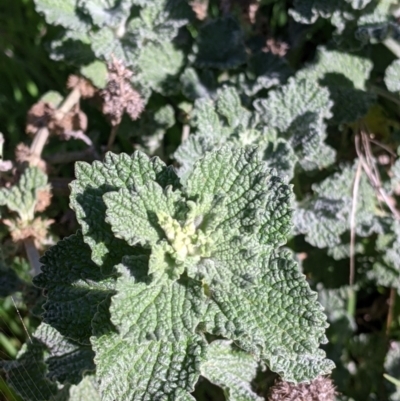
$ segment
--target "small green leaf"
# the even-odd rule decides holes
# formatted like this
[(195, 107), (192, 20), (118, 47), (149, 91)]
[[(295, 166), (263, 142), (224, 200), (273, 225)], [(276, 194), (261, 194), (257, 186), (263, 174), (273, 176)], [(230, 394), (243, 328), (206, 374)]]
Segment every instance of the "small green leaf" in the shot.
[(385, 83), (388, 89), (392, 92), (396, 92), (400, 91), (400, 60), (395, 60), (389, 66), (386, 70), (385, 75)]
[(81, 67), (80, 71), (83, 76), (91, 81), (96, 87), (100, 89), (104, 89), (106, 85), (107, 81), (107, 68), (104, 62), (96, 60), (88, 65)]
[(83, 31), (88, 28), (89, 22), (79, 11), (77, 7), (77, 0), (35, 0), (36, 10), (44, 14), (47, 22), (54, 25), (61, 25), (65, 28), (73, 30)]
[(201, 368), (202, 375), (215, 384), (219, 386), (224, 390), (225, 398), (231, 401), (261, 401), (265, 399), (258, 396), (252, 389), (250, 383), (255, 377), (258, 363), (254, 357), (234, 347), (231, 341), (217, 340), (211, 343), (207, 350), (207, 357), (206, 361), (202, 363)]

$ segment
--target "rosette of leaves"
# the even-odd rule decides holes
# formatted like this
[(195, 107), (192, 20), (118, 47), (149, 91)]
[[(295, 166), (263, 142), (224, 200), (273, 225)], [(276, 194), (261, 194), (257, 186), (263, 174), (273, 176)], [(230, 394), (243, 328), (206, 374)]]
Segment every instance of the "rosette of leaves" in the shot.
[(325, 144), (326, 130), (324, 119), (330, 117), (331, 102), (327, 90), (318, 85), (315, 81), (298, 80), (291, 78), (287, 84), (278, 89), (270, 91), (268, 99), (260, 99), (254, 102), (256, 112), (249, 110), (242, 106), (238, 92), (232, 87), (225, 87), (217, 91), (216, 99), (199, 99), (195, 103), (191, 122), (195, 129), (195, 134), (190, 136), (177, 150), (174, 156), (181, 166), (180, 174), (183, 178), (188, 174), (194, 162), (206, 152), (225, 143), (230, 143), (236, 146), (257, 145), (260, 154), (270, 167), (276, 168), (280, 175), (292, 178), (296, 162), (303, 169), (307, 171), (323, 168), (333, 162), (335, 157), (335, 151)]
[[(290, 230), (290, 188), (270, 172), (253, 147), (244, 149), (225, 147), (211, 152), (196, 162), (188, 178), (182, 183), (172, 169), (167, 167), (157, 158), (151, 159), (138, 151), (132, 156), (107, 154), (104, 163), (77, 163), (75, 180), (72, 184), (71, 202), (83, 231), (60, 242), (42, 258), (43, 273), (34, 281), (48, 293), (43, 319), (72, 341), (93, 346), (96, 377), (103, 400), (137, 400), (152, 399), (189, 400), (200, 374), (223, 387), (232, 400), (242, 400), (241, 394), (248, 394), (251, 400), (258, 399), (248, 388), (237, 388), (233, 378), (238, 371), (217, 361), (227, 358), (242, 365), (244, 382), (252, 379), (257, 363), (265, 363), (286, 380), (294, 382), (310, 380), (331, 370), (333, 366), (318, 347), (325, 339), (326, 320), (321, 308), (289, 252), (279, 249)], [(209, 335), (222, 337), (229, 342), (213, 343)]]
[(49, 24), (60, 25), (65, 28), (64, 32), (52, 45), (52, 57), (56, 59), (64, 59), (81, 67), (98, 59), (107, 63), (112, 56), (121, 61), (128, 67), (135, 70), (136, 75), (132, 78), (146, 89), (169, 93), (175, 88), (174, 80), (182, 67), (184, 59), (182, 52), (176, 49), (171, 41), (177, 36), (179, 28), (188, 23), (194, 16), (189, 3), (183, 0), (171, 1), (163, 0), (148, 2), (137, 0), (108, 1), (100, 0), (85, 1), (81, 0), (35, 0), (36, 9), (43, 14)]

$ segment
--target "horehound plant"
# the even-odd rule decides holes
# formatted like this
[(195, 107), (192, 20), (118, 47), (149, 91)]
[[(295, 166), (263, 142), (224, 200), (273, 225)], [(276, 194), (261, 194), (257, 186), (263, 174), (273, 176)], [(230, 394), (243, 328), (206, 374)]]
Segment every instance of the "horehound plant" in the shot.
[[(40, 354), (40, 346), (48, 351), (43, 367), (55, 395), (57, 383), (68, 386), (95, 375), (101, 400), (189, 400), (200, 375), (219, 385), (232, 400), (262, 400), (252, 389), (251, 382), (259, 366), (265, 365), (289, 382), (306, 382), (329, 373), (333, 366), (318, 345), (325, 342), (326, 317), (289, 251), (282, 248), (291, 225), (291, 189), (262, 162), (255, 148), (235, 149), (225, 147), (207, 154), (196, 163), (191, 174), (183, 181), (158, 158), (150, 159), (139, 151), (132, 155), (107, 153), (104, 162), (76, 164), (76, 179), (71, 186), (71, 204), (81, 225), (81, 231), (61, 241), (42, 257), (42, 272), (35, 280), (35, 284), (46, 290), (47, 301), (44, 306), (43, 323), (34, 336), (37, 343), (23, 350), (16, 364), (8, 368), (17, 389), (23, 366), (33, 349)], [(71, 349), (75, 356), (68, 362)], [(231, 375), (243, 378), (234, 381)]]

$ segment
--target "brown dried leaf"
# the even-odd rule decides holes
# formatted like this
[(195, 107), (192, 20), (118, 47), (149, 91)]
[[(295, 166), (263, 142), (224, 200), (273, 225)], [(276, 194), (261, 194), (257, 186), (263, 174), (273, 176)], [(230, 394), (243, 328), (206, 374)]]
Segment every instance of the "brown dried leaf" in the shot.
[(55, 110), (50, 104), (40, 101), (35, 103), (28, 112), (27, 118), (26, 133), (28, 134), (35, 135), (39, 129), (48, 126), (49, 122), (50, 121)]
[(202, 21), (206, 19), (208, 15), (208, 9), (209, 1), (207, 0), (194, 0), (190, 2), (190, 5), (198, 20)]
[(278, 379), (274, 385), (270, 390), (268, 401), (334, 401), (335, 399), (336, 391), (333, 383), (331, 379), (327, 377), (319, 377), (310, 383), (298, 383), (300, 384), (289, 383)]
[(92, 84), (90, 81), (82, 77), (79, 77), (75, 75), (70, 75), (68, 78), (67, 82), (67, 86), (69, 89), (73, 89), (79, 86), (79, 90), (82, 98), (90, 98), (94, 97), (97, 91), (97, 90)]
[(274, 38), (270, 38), (266, 40), (266, 45), (262, 50), (265, 52), (270, 52), (277, 56), (284, 57), (289, 49), (289, 45)]
[(52, 194), (50, 188), (45, 188), (37, 191), (37, 199), (35, 207), (35, 212), (43, 212), (51, 203)]
[(54, 220), (48, 219), (43, 219), (39, 217), (35, 219), (30, 223), (24, 222), (19, 219), (2, 219), (3, 223), (9, 227), (10, 234), (12, 239), (15, 243), (23, 241), (28, 238), (33, 238), (35, 245), (36, 249), (42, 249), (47, 237), (48, 233), (48, 229), (50, 225), (54, 223)]
[(77, 105), (75, 105), (72, 110), (65, 114), (65, 116), (60, 120), (53, 117), (50, 121), (48, 127), (51, 132), (62, 137), (62, 139), (67, 140), (74, 138), (73, 132), (78, 132), (85, 131), (87, 128), (88, 122), (86, 114), (81, 111)]
[(32, 154), (30, 148), (23, 143), (19, 143), (21, 144), (18, 144), (15, 150), (15, 158), (17, 162), (21, 164), (25, 163), (25, 162), (29, 164), (29, 165), (36, 166), (41, 170), (46, 173), (48, 173), (48, 167), (45, 161), (35, 154)]
[(131, 85), (129, 80), (133, 73), (125, 67), (122, 62), (114, 58), (108, 66), (108, 79), (106, 87), (101, 93), (103, 101), (102, 108), (103, 113), (107, 116), (112, 126), (118, 126), (125, 111), (128, 114), (132, 120), (136, 120), (140, 115), (144, 108), (144, 104), (140, 95)]

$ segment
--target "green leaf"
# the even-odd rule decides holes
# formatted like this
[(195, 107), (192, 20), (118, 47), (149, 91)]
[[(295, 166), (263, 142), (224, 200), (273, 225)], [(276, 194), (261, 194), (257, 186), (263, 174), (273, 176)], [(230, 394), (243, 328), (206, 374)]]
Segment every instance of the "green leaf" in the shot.
[(400, 383), (398, 379), (400, 376), (400, 363), (399, 365), (400, 357), (400, 345), (398, 341), (391, 341), (390, 343), (388, 352), (386, 356), (384, 366), (389, 375), (385, 374), (385, 378), (390, 382), (385, 383), (389, 393), (390, 394), (389, 399), (391, 401), (396, 401), (400, 400)]
[(77, 385), (81, 381), (84, 373), (85, 374), (96, 369), (93, 361), (94, 353), (90, 346), (85, 346), (75, 342), (63, 336), (56, 330), (52, 327), (46, 324), (41, 324), (35, 332), (34, 337), (47, 347), (50, 354), (46, 358), (46, 362), (48, 370), (46, 377), (53, 381), (57, 381), (64, 384), (68, 383)]
[(376, 249), (378, 252), (378, 257), (374, 264), (372, 269), (368, 271), (367, 276), (375, 281), (379, 285), (396, 289), (399, 294), (400, 294), (400, 227), (399, 221), (392, 219), (391, 220), (384, 232), (379, 234), (376, 244)]
[(39, 190), (47, 190), (50, 188), (47, 184), (47, 175), (37, 168), (35, 167), (30, 167), (25, 170), (17, 184), (9, 188), (0, 188), (0, 206), (5, 205), (11, 211), (18, 213), (20, 219), (25, 223), (32, 221), (34, 218), (35, 207), (37, 202), (37, 194)]
[(123, 41), (115, 32), (111, 27), (107, 26), (97, 31), (90, 32), (90, 41), (91, 47), (96, 57), (104, 61), (111, 60), (113, 56), (124, 63), (125, 66), (130, 67), (138, 57), (139, 52), (136, 44), (134, 43)]
[(245, 91), (248, 96), (253, 96), (262, 89), (269, 89), (274, 86), (284, 84), (292, 72), (288, 64), (285, 59), (270, 52), (266, 53), (262, 51), (251, 56), (248, 62), (248, 68), (246, 72), (246, 82)]
[[(186, 183), (186, 192), (190, 198), (198, 199), (202, 214), (198, 218), (206, 219), (207, 213), (212, 213), (218, 198), (228, 200), (223, 208), (223, 216), (213, 216), (216, 221), (214, 231), (221, 230), (227, 242), (238, 236), (245, 238), (256, 238), (258, 243), (270, 246), (278, 246), (284, 243), (289, 229), (291, 214), (289, 209), (290, 193), (288, 186), (282, 183), (280, 179), (270, 173), (264, 164), (260, 162), (256, 149), (235, 149), (225, 146), (221, 150), (206, 154), (195, 166)], [(206, 228), (206, 220), (202, 223)]]
[(204, 344), (200, 338), (195, 336), (178, 341), (147, 341), (139, 344), (124, 339), (114, 332), (92, 340), (96, 354), (95, 361), (97, 369), (97, 378), (100, 382), (100, 389), (103, 401), (126, 400), (154, 400), (185, 401), (194, 400), (188, 393), (194, 390), (194, 386), (200, 374), (200, 364), (203, 358)]
[(210, 70), (203, 70), (197, 71), (193, 68), (187, 67), (180, 76), (180, 81), (182, 93), (190, 100), (195, 100), (201, 98), (205, 98), (210, 97), (212, 92), (216, 89), (217, 83), (212, 71)]
[(44, 14), (47, 22), (54, 25), (61, 25), (65, 28), (80, 31), (87, 29), (89, 22), (79, 11), (77, 5), (77, 0), (35, 0), (36, 10)]
[(53, 60), (60, 61), (62, 60), (69, 64), (86, 65), (95, 62), (95, 55), (91, 47), (91, 43), (92, 41), (87, 32), (83, 32), (71, 30), (61, 33), (57, 40), (54, 40), (51, 44), (51, 51), (50, 55)]
[(201, 68), (233, 69), (246, 62), (246, 54), (243, 37), (240, 27), (236, 20), (231, 17), (222, 17), (211, 21), (202, 26), (197, 37), (197, 51), (195, 63)]
[[(95, 355), (96, 375), (103, 400), (189, 400), (206, 355), (205, 333), (224, 336), (287, 379), (294, 381), (310, 380), (331, 370), (332, 364), (318, 348), (324, 342), (325, 318), (316, 299), (288, 252), (277, 252), (290, 230), (291, 212), (291, 192), (289, 186), (271, 172), (254, 147), (241, 149), (226, 146), (207, 154), (196, 162), (187, 180), (180, 184), (174, 172), (157, 159), (150, 159), (138, 151), (132, 156), (107, 154), (103, 163), (79, 163), (72, 189), (71, 201), (84, 232), (62, 241), (43, 257), (43, 273), (34, 281), (46, 289), (48, 298), (45, 307), (45, 318), (63, 334), (68, 331), (70, 336), (86, 345), (89, 336)], [(227, 89), (221, 101), (217, 102), (217, 111), (230, 124), (238, 124), (249, 115), (232, 92)], [(62, 381), (67, 373), (55, 369)], [(231, 115), (231, 109), (243, 116)]]
[(352, 122), (365, 115), (370, 107), (375, 103), (375, 95), (365, 91), (366, 82), (372, 69), (372, 62), (368, 59), (334, 50), (328, 50), (324, 48), (319, 48), (315, 62), (307, 67), (299, 71), (297, 75), (298, 79), (317, 80), (322, 85), (329, 89), (331, 99), (333, 100), (333, 119), (329, 122), (337, 124)]
[[(306, 199), (300, 203), (294, 213), (294, 218), (295, 232), (305, 234), (306, 241), (319, 248), (332, 247), (342, 243), (341, 235), (350, 229), (350, 217), (353, 199), (352, 190), (352, 186), (354, 182), (356, 170), (356, 165), (352, 166), (344, 166), (341, 171), (329, 177), (320, 183), (312, 186), (314, 197)], [(374, 189), (371, 186), (366, 176), (362, 173), (358, 190), (357, 205), (355, 218), (356, 224), (356, 235), (364, 237), (370, 236), (372, 232), (376, 232), (379, 228), (376, 224), (375, 214), (378, 206)]]
[(116, 1), (102, 0), (77, 0), (78, 4), (84, 13), (90, 15), (92, 22), (96, 25), (100, 27), (106, 26), (118, 28), (120, 26), (124, 24), (129, 16), (131, 4), (133, 3), (129, 0)]
[(254, 102), (254, 106), (261, 118), (265, 123), (282, 131), (286, 131), (297, 118), (307, 113), (318, 113), (323, 118), (330, 118), (332, 115), (330, 110), (332, 106), (332, 102), (329, 98), (329, 93), (327, 89), (321, 87), (314, 79), (294, 78), (290, 78), (287, 84), (276, 90), (270, 91), (267, 99), (259, 99)]
[(93, 379), (88, 376), (82, 379), (83, 375), (95, 369), (93, 358), (94, 354), (90, 347), (78, 344), (64, 337), (49, 325), (42, 323), (33, 334), (30, 342), (23, 346), (15, 361), (6, 361), (0, 362), (0, 368), (6, 372), (8, 383), (27, 401), (82, 401), (90, 398), (81, 398), (85, 395), (91, 394), (91, 400), (100, 400), (96, 391)]
[(71, 206), (76, 213), (78, 221), (81, 224), (85, 242), (92, 248), (92, 259), (105, 271), (120, 263), (123, 256), (128, 255), (134, 252), (125, 241), (115, 238), (110, 226), (105, 222), (106, 206), (103, 200), (103, 195), (108, 192), (117, 191), (122, 188), (131, 189), (138, 185), (142, 185), (149, 180), (158, 182), (163, 187), (170, 185), (177, 186), (178, 182), (175, 173), (167, 167), (157, 158), (150, 160), (144, 154), (137, 152), (131, 157), (125, 154), (115, 155), (107, 153), (104, 164), (96, 162), (91, 166), (85, 163), (77, 163), (75, 172), (76, 180), (71, 183)]
[(161, 155), (165, 152), (163, 148), (164, 144), (163, 141), (168, 129), (172, 127), (175, 123), (175, 112), (172, 106), (168, 104), (158, 107), (148, 104), (138, 120), (134, 121), (129, 121), (129, 124), (121, 125), (118, 132), (134, 141), (138, 150), (142, 150), (149, 155)]
[(97, 60), (92, 63), (88, 65), (81, 67), (80, 71), (83, 76), (91, 81), (96, 87), (100, 89), (104, 89), (106, 85), (107, 81), (107, 67), (105, 63)]
[(111, 226), (113, 232), (116, 237), (124, 239), (128, 244), (133, 245), (139, 242), (143, 245), (155, 245), (158, 240), (163, 238), (163, 231), (159, 224), (159, 220), (158, 213), (163, 212), (174, 218), (179, 210), (176, 210), (176, 204), (183, 200), (178, 190), (174, 192), (169, 189), (164, 190), (160, 185), (155, 182), (148, 182), (141, 187), (137, 186), (133, 192), (126, 189), (122, 189), (118, 192), (111, 192), (102, 196), (107, 207), (106, 220)]
[(386, 70), (385, 75), (385, 83), (389, 91), (393, 92), (397, 92), (400, 91), (400, 60), (394, 60), (389, 66)]
[(177, 50), (171, 42), (161, 42), (159, 43), (149, 44), (142, 49), (137, 60), (137, 64), (140, 72), (136, 79), (148, 85), (154, 90), (164, 94), (171, 94), (177, 91), (178, 76), (183, 66), (184, 60), (184, 54), (179, 50)]
[(2, 361), (0, 367), (6, 373), (7, 381), (16, 392), (22, 397), (24, 401), (43, 401), (54, 400), (57, 393), (57, 384), (51, 381), (46, 377), (47, 367), (44, 360), (47, 349), (41, 342), (32, 337), (32, 342), (25, 343), (19, 352), (15, 361)]
[(42, 264), (42, 273), (34, 278), (34, 284), (42, 288), (46, 288), (47, 300), (43, 307), (43, 320), (58, 330), (61, 334), (79, 342), (88, 344), (92, 331), (91, 322), (97, 310), (97, 305), (113, 293), (114, 284), (113, 280), (104, 276), (99, 268), (91, 259), (90, 249), (83, 241), (82, 234), (79, 232), (59, 242), (49, 250), (41, 260)]
[(85, 376), (80, 383), (76, 386), (71, 386), (69, 393), (69, 401), (102, 401), (98, 390), (98, 386), (93, 376)]
[[(117, 294), (112, 297), (110, 309), (112, 323), (118, 329), (118, 333), (126, 340), (140, 343), (148, 341), (165, 341), (178, 342), (194, 333), (203, 315), (205, 308), (205, 298), (202, 287), (193, 280), (183, 278), (171, 283), (163, 280), (145, 281), (139, 281), (130, 275), (130, 270), (121, 264), (119, 270), (120, 276), (117, 281), (116, 288)], [(131, 257), (130, 264), (128, 260), (124, 261), (134, 267), (139, 264), (136, 259)], [(137, 302), (138, 298), (142, 301)]]
[(311, 171), (317, 169), (321, 169), (335, 162), (335, 151), (330, 146), (326, 145), (324, 141), (327, 137), (326, 126), (323, 121), (321, 113), (317, 113), (307, 112), (294, 120), (284, 135), (292, 146), (293, 150), (297, 157), (300, 165), (305, 171)]
[[(230, 278), (227, 274), (227, 267), (222, 264), (217, 265), (220, 278), (214, 281), (210, 287), (215, 308), (210, 309), (211, 316), (208, 322), (208, 331), (211, 327), (214, 333), (233, 340), (240, 348), (265, 360), (271, 370), (280, 374), (284, 380), (297, 382), (311, 380), (319, 374), (328, 374), (333, 367), (333, 363), (325, 358), (324, 351), (318, 350), (319, 344), (327, 341), (324, 334), (327, 324), (321, 306), (316, 303), (317, 294), (311, 291), (304, 277), (299, 271), (297, 265), (292, 259), (288, 251), (261, 256), (257, 269), (262, 273), (258, 277), (249, 275), (240, 279), (235, 275)], [(253, 259), (252, 264), (257, 263)]]
[(223, 389), (226, 399), (233, 401), (261, 401), (265, 399), (258, 396), (252, 389), (250, 383), (255, 377), (258, 364), (254, 357), (234, 347), (231, 341), (217, 340), (211, 343), (207, 349), (207, 360), (201, 364), (201, 374), (213, 383), (219, 386)]

